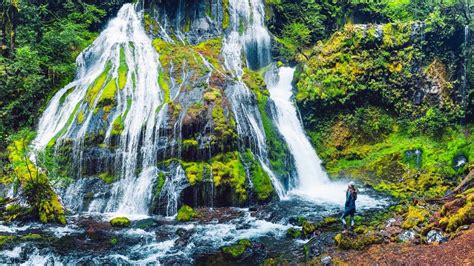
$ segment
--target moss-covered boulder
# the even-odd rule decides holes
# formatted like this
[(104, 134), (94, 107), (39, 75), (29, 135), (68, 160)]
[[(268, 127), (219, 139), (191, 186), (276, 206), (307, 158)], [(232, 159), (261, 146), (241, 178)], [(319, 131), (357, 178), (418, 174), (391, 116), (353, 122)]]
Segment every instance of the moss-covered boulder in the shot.
[[(474, 196), (474, 188), (472, 188), (463, 194), (465, 195), (459, 195), (458, 198), (450, 202), (446, 203), (443, 207), (441, 211), (441, 215), (443, 216), (439, 221), (439, 226), (449, 233), (455, 232), (459, 227), (465, 225), (470, 224), (474, 222), (474, 202), (473, 204)], [(456, 202), (459, 204), (454, 204)]]
[(420, 207), (410, 206), (407, 213), (404, 221), (401, 226), (402, 228), (406, 229), (410, 229), (426, 221), (429, 215), (428, 211)]
[(355, 235), (342, 233), (337, 234), (334, 239), (338, 248), (345, 249), (352, 249), (359, 250), (369, 245), (373, 244), (382, 243), (383, 241), (383, 236), (378, 232), (373, 231), (369, 231), (363, 234), (359, 234)]
[(129, 219), (125, 217), (117, 217), (110, 220), (110, 224), (114, 227), (124, 228), (125, 227), (129, 227), (131, 223)]
[(228, 246), (226, 246), (222, 247), (222, 251), (224, 255), (225, 256), (232, 259), (237, 259), (241, 257), (245, 252), (246, 250), (252, 246), (251, 241), (247, 239), (241, 239), (235, 244)]
[(302, 234), (302, 230), (300, 230), (296, 228), (289, 228), (287, 231), (287, 236), (291, 238), (299, 238)]
[(183, 205), (179, 210), (176, 219), (180, 222), (185, 222), (190, 221), (198, 216), (198, 213), (193, 210), (193, 208), (187, 205)]
[(317, 227), (317, 225), (313, 223), (305, 221), (304, 223), (303, 221), (302, 230), (304, 235), (309, 235), (316, 231)]

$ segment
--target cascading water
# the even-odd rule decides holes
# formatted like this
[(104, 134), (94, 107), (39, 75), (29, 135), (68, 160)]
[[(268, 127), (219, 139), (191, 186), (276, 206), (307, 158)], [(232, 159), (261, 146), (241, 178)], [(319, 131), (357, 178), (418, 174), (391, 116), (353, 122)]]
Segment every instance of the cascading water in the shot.
[[(339, 204), (343, 204), (345, 200), (345, 193), (346, 185), (339, 182), (331, 182), (322, 167), (322, 162), (305, 134), (304, 130), (296, 109), (292, 101), (293, 89), (292, 84), (294, 72), (293, 68), (283, 67), (279, 69), (277, 82), (271, 82), (276, 79), (272, 77), (266, 78), (269, 85), (270, 96), (276, 107), (276, 124), (279, 131), (283, 136), (294, 159), (298, 178), (295, 185), (288, 194), (302, 197), (319, 202)], [(371, 206), (374, 202), (372, 199), (364, 195), (360, 195), (358, 200), (358, 204)], [(270, 71), (267, 75), (274, 75)]]
[[(105, 134), (102, 146), (110, 146), (112, 137), (118, 138), (115, 158), (111, 167), (116, 170), (119, 181), (113, 184), (111, 196), (105, 199), (97, 198), (89, 205), (89, 212), (118, 212), (130, 214), (148, 214), (152, 185), (158, 173), (156, 168), (157, 142), (160, 127), (164, 114), (163, 107), (159, 113), (155, 112), (162, 103), (163, 96), (158, 83), (159, 60), (149, 38), (142, 27), (141, 17), (132, 4), (125, 4), (93, 44), (77, 58), (78, 74), (75, 80), (57, 93), (42, 116), (38, 128), (38, 135), (34, 142), (35, 148), (43, 149), (54, 140), (60, 146), (62, 140), (73, 140), (75, 149), (83, 149), (82, 143), (92, 132), (98, 129)], [(75, 158), (76, 164), (82, 165), (82, 158)], [(117, 127), (123, 129), (117, 133)]]

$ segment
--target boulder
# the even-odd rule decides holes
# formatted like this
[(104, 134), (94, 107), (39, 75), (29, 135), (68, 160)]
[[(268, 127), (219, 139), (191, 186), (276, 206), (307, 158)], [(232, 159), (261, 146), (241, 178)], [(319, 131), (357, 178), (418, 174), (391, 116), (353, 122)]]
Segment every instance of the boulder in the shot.
[(129, 219), (125, 217), (114, 217), (110, 222), (110, 223), (112, 226), (113, 227), (121, 227), (119, 228), (129, 227), (131, 223)]
[(444, 243), (448, 241), (447, 237), (443, 236), (442, 233), (436, 230), (432, 230), (428, 232), (426, 240), (428, 244), (435, 243)]

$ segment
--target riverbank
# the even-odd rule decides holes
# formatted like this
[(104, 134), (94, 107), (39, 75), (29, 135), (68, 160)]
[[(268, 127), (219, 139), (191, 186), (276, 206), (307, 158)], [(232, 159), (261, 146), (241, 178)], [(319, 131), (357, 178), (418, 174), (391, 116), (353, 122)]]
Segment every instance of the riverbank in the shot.
[[(323, 257), (330, 256), (335, 264), (368, 265), (397, 265), (401, 264), (406, 265), (472, 265), (474, 262), (474, 226), (472, 225), (466, 230), (460, 231), (454, 239), (442, 244), (426, 244), (418, 245), (410, 243), (391, 243), (375, 245), (361, 251), (345, 251), (335, 248), (330, 249)], [(314, 259), (312, 263), (320, 263), (320, 257), (319, 261)]]

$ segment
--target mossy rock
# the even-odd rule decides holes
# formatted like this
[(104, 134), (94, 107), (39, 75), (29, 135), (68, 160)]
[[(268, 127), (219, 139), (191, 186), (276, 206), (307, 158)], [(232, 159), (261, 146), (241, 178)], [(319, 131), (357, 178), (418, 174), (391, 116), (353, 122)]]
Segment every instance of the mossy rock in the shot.
[(287, 231), (287, 236), (291, 238), (298, 238), (302, 235), (302, 231), (296, 228), (289, 228)]
[(334, 239), (338, 248), (349, 250), (350, 249), (360, 250), (369, 245), (374, 244), (383, 243), (383, 236), (378, 232), (370, 231), (364, 234), (354, 235), (344, 234), (340, 233), (336, 235)]
[(17, 240), (17, 237), (12, 235), (0, 235), (0, 247), (3, 247), (5, 245), (10, 244)]
[(247, 239), (241, 239), (235, 244), (228, 246), (224, 246), (222, 249), (223, 254), (227, 257), (234, 259), (238, 259), (239, 258), (243, 255), (246, 250), (252, 246), (251, 241)]
[(309, 235), (316, 231), (317, 227), (316, 224), (314, 224), (306, 221), (304, 222), (303, 223), (303, 227), (302, 225), (303, 229), (302, 230), (304, 235)]
[(410, 206), (407, 214), (404, 221), (401, 226), (402, 228), (406, 229), (410, 229), (426, 221), (429, 215), (428, 211), (422, 208), (418, 207)]
[(28, 241), (37, 241), (42, 239), (42, 236), (39, 234), (34, 233), (30, 233), (21, 237), (21, 240)]
[(187, 205), (184, 205), (179, 209), (176, 220), (180, 222), (185, 222), (190, 221), (194, 218), (198, 217), (198, 215), (193, 209), (193, 208)]
[(121, 227), (119, 228), (129, 227), (131, 223), (129, 219), (125, 217), (116, 217), (111, 220), (110, 223), (113, 227)]
[(458, 209), (454, 212), (440, 219), (439, 223), (440, 227), (446, 229), (444, 230), (449, 233), (457, 231), (456, 229), (464, 225), (474, 223), (474, 205), (473, 203), (474, 195), (472, 192), (466, 196), (465, 203), (462, 207)]

